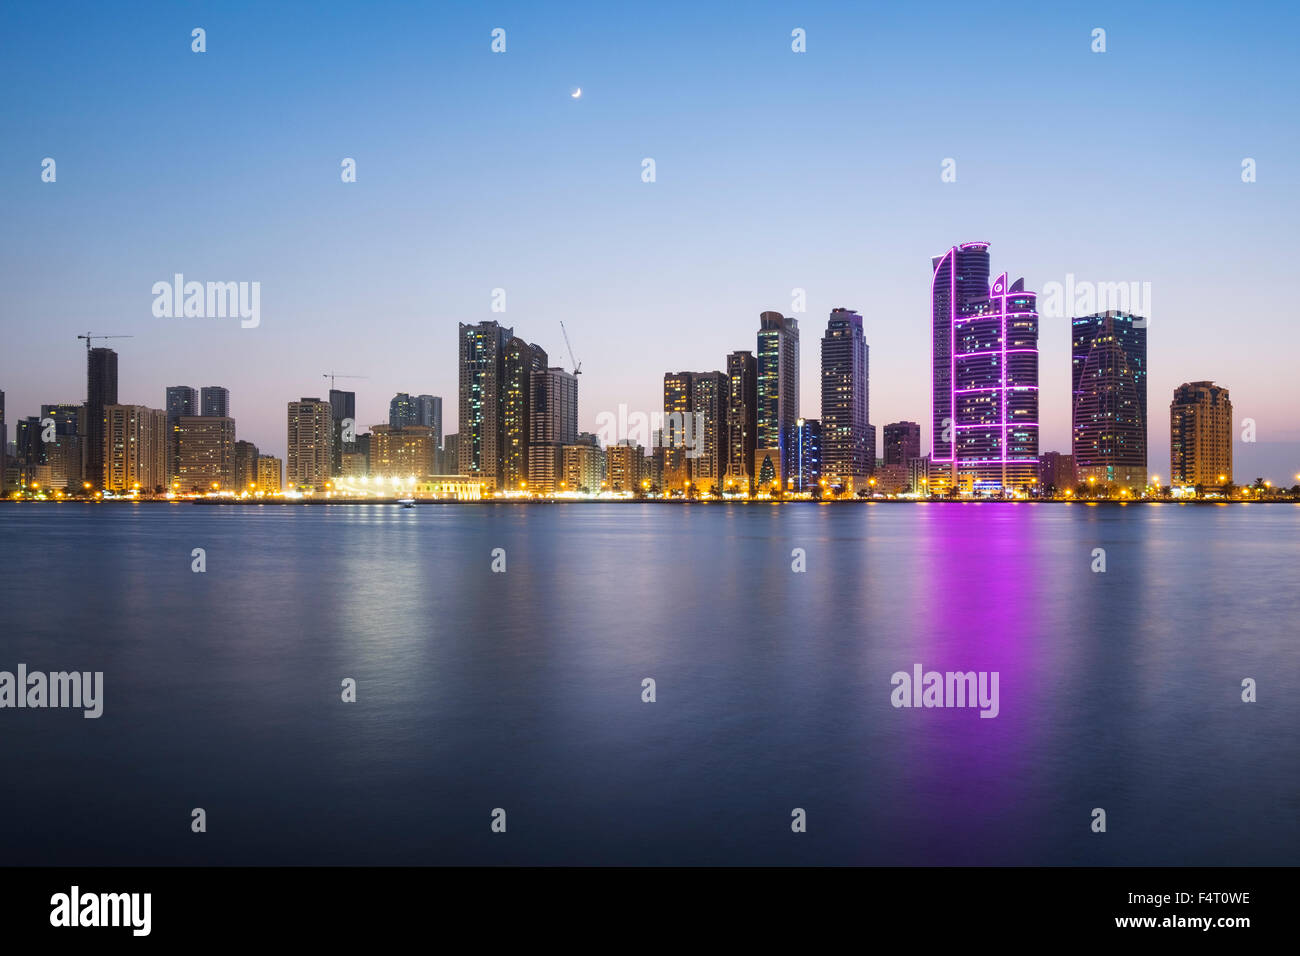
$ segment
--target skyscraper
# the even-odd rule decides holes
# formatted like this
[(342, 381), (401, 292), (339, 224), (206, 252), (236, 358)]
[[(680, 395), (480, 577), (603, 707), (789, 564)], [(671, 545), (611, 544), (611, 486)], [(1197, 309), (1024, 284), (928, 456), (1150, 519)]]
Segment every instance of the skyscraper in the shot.
[(105, 408), (110, 405), (116, 405), (118, 397), (118, 372), (117, 353), (110, 349), (101, 347), (87, 349), (86, 441), (84, 459), (84, 477), (92, 486), (92, 490), (105, 488), (104, 456), (105, 452)]
[(443, 442), (443, 420), (442, 397), (425, 394), (421, 394), (416, 398), (418, 411), (417, 424), (433, 429), (435, 444), (436, 448), (441, 449)]
[(606, 454), (596, 443), (583, 443), (580, 436), (579, 442), (563, 446), (563, 470), (561, 491), (597, 494), (601, 492), (606, 482)]
[(918, 422), (902, 421), (884, 425), (884, 461), (886, 465), (906, 465), (909, 460), (920, 457), (920, 431)]
[(200, 414), (204, 417), (230, 417), (229, 391), (227, 388), (216, 386), (201, 387), (201, 410)]
[(257, 481), (258, 491), (268, 494), (278, 493), (282, 488), (282, 460), (275, 456), (260, 455), (257, 464)]
[(54, 434), (47, 440), (42, 433), (41, 453), (44, 463), (48, 466), (47, 487), (81, 489), (82, 482), (84, 445), (81, 434), (84, 409), (83, 405), (67, 403), (41, 405), (41, 423), (52, 422)]
[(643, 480), (648, 480), (643, 474), (645, 456), (642, 447), (630, 439), (626, 439), (605, 448), (607, 469), (606, 482), (609, 490), (619, 492), (639, 492)]
[(663, 481), (665, 491), (685, 491), (691, 478), (691, 462), (688, 456), (695, 441), (695, 418), (691, 413), (691, 372), (664, 372), (664, 424), (662, 436), (664, 469)]
[(542, 348), (517, 337), (510, 337), (506, 344), (503, 366), (503, 383), (500, 393), (502, 432), (502, 477), (504, 489), (515, 490), (531, 486), (529, 445), (532, 433), (531, 417), (536, 391), (533, 385), (533, 376), (548, 369), (548, 355)]
[(830, 485), (839, 485), (852, 492), (863, 486), (874, 470), (875, 460), (874, 434), (869, 432), (869, 350), (864, 337), (862, 317), (852, 309), (836, 308), (830, 314), (826, 331), (821, 343), (821, 411), (820, 430), (821, 473)]
[(408, 393), (397, 393), (390, 402), (388, 425), (393, 428), (402, 428), (419, 423), (419, 411), (416, 400)]
[(727, 356), (726, 459), (724, 480), (735, 491), (742, 491), (752, 486), (756, 444), (756, 363), (753, 353), (748, 351), (736, 351)]
[(793, 450), (796, 424), (799, 414), (799, 333), (797, 320), (769, 310), (761, 314), (757, 340), (755, 480), (758, 486), (787, 486), (796, 466)]
[(343, 455), (356, 453), (356, 425), (355, 392), (330, 388), (329, 395), (332, 422), (331, 439), (331, 475), (339, 475), (343, 474)]
[(1116, 310), (1072, 319), (1072, 448), (1077, 480), (1132, 489), (1144, 489), (1147, 482), (1147, 333), (1144, 320)]
[[(818, 487), (824, 472), (824, 446), (825, 436), (824, 423), (816, 419), (798, 419), (796, 425), (796, 439), (795, 458), (797, 465), (791, 490), (798, 492), (808, 492)], [(832, 480), (827, 478), (828, 484)]]
[(433, 439), (433, 430), (427, 426), (410, 425), (399, 428), (385, 425), (373, 425), (371, 431), (370, 474), (376, 477), (421, 480), (433, 474), (436, 450)]
[(726, 421), (729, 390), (728, 375), (718, 371), (691, 373), (689, 406), (693, 419), (693, 456), (689, 460), (691, 479), (694, 485), (700, 492), (721, 494), (724, 490), (724, 482), (726, 443)]
[(232, 464), (232, 489), (238, 493), (255, 491), (260, 454), (256, 445), (248, 441), (236, 440), (233, 445)]
[(1228, 389), (1214, 385), (1211, 380), (1181, 384), (1175, 391), (1170, 407), (1171, 457), (1171, 485), (1194, 485), (1208, 489), (1233, 483), (1232, 410)]
[(504, 479), (502, 397), (506, 345), (513, 336), (513, 330), (490, 320), (473, 325), (459, 323), (459, 411), (458, 472), (463, 475), (478, 478), (489, 490), (501, 487)]
[(332, 429), (332, 409), (329, 403), (321, 401), (318, 397), (305, 397), (287, 404), (287, 472), (284, 479), (298, 490), (304, 488), (323, 489), (330, 476), (330, 453)]
[(177, 450), (178, 442), (179, 418), (186, 416), (196, 416), (200, 414), (198, 391), (190, 386), (172, 386), (166, 388), (166, 397), (165, 410), (167, 418), (168, 466), (168, 483), (179, 473), (179, 466)]
[(135, 405), (107, 404), (103, 411), (104, 446), (101, 451), (104, 473), (104, 489), (117, 493), (135, 491), (151, 493), (166, 484), (166, 414), (164, 410)]
[(179, 490), (184, 493), (235, 490), (236, 471), (235, 460), (235, 420), (227, 416), (182, 416), (178, 422), (178, 470), (174, 482), (179, 482)]
[(528, 489), (534, 493), (547, 494), (557, 491), (564, 479), (563, 466), (563, 447), (577, 441), (578, 393), (576, 376), (558, 366), (541, 371), (532, 372), (531, 378), (530, 439), (528, 443)]
[(932, 464), (931, 486), (957, 484), (963, 491), (980, 493), (1029, 488), (1037, 482), (1038, 422), (1038, 366), (1036, 294), (1025, 290), (1023, 278), (1011, 283), (1004, 272), (989, 285), (988, 243), (968, 241), (932, 259)]

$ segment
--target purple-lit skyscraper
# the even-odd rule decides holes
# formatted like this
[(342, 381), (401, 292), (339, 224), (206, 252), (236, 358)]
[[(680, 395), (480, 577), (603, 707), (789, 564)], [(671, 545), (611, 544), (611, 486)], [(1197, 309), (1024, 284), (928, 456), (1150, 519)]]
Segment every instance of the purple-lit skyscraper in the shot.
[(931, 446), (931, 487), (944, 488), (957, 484), (964, 492), (985, 493), (1029, 487), (1037, 481), (1038, 433), (1038, 323), (1035, 294), (1024, 290), (1023, 278), (1010, 283), (1005, 272), (989, 284), (988, 242), (967, 242), (933, 258), (932, 313), (933, 400)]

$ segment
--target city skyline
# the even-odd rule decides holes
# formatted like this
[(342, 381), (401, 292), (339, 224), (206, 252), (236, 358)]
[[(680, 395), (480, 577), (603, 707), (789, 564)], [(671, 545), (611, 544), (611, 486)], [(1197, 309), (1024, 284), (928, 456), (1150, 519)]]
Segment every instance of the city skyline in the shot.
[[(578, 367), (550, 367), (545, 351), (492, 320), (459, 327), (459, 407), (470, 428), (463, 443), (459, 434), (440, 436), (442, 397), (398, 392), (389, 403), (389, 420), (358, 436), (354, 392), (330, 388), (328, 401), (309, 396), (287, 404), (287, 488), (370, 494), (361, 486), (371, 478), (401, 479), (430, 493), (550, 495), (601, 490), (618, 484), (613, 465), (597, 490), (566, 481), (594, 473), (593, 449), (609, 465), (605, 448), (629, 445), (635, 466), (627, 473), (637, 494), (1038, 495), (1040, 492), (1106, 489), (1134, 497), (1160, 493), (1159, 473), (1147, 470), (1146, 318), (1113, 310), (1076, 318), (1070, 376), (1073, 440), (1069, 454), (1038, 449), (1037, 296), (1004, 272), (990, 283), (988, 242), (965, 242), (932, 259), (932, 421), (944, 428), (941, 440), (937, 426), (929, 455), (920, 455), (920, 426), (908, 420), (885, 425), (883, 455), (877, 458), (876, 426), (869, 423), (869, 347), (853, 309), (833, 308), (821, 343), (821, 419), (790, 418), (798, 404), (799, 322), (775, 312), (762, 312), (757, 333), (757, 360), (746, 350), (725, 356), (727, 371), (664, 373), (663, 416), (652, 420), (646, 447), (622, 431), (604, 436), (578, 431)], [(19, 419), (11, 486), (150, 494), (254, 491), (264, 469), (281, 459), (237, 438), (228, 389), (220, 386), (167, 386), (164, 409), (117, 402), (117, 352), (86, 342), (86, 402), (41, 405), (41, 415)], [(1170, 485), (1197, 489), (1236, 485), (1232, 452), (1236, 424), (1227, 387), (1207, 380), (1180, 384), (1170, 405)], [(761, 437), (752, 461), (736, 463), (750, 433)], [(0, 439), (8, 434), (0, 390)], [(202, 394), (202, 413), (186, 415)]]

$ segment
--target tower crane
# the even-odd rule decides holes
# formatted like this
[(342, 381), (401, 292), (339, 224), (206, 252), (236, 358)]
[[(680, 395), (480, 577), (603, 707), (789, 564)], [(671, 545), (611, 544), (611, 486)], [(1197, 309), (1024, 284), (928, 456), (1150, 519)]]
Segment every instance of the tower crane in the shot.
[(86, 348), (88, 352), (92, 346), (91, 339), (105, 339), (126, 338), (135, 337), (131, 335), (105, 335), (93, 334), (88, 332), (84, 335), (77, 335), (77, 339), (84, 339), (86, 342)]
[(331, 390), (334, 390), (335, 380), (337, 378), (356, 379), (362, 379), (369, 378), (366, 376), (352, 375), (331, 372), (323, 374), (323, 378), (329, 379)]
[(576, 376), (581, 374), (581, 363), (576, 360), (572, 348), (566, 329), (562, 320), (560, 322), (562, 331), (571, 362), (574, 366), (572, 374)]

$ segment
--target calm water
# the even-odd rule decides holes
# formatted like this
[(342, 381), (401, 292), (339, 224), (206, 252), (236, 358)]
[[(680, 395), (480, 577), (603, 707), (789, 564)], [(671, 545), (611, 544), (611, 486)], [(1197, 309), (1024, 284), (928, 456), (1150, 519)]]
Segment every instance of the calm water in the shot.
[[(889, 505), (691, 506), (588, 505), (221, 507), (147, 505), (0, 507), (0, 670), (103, 670), (105, 715), (88, 721), (77, 711), (0, 709), (0, 858), (9, 863), (792, 864), (1292, 864), (1300, 862), (1300, 602), (1296, 590), (1300, 506)], [(1000, 716), (959, 709), (894, 709), (889, 677), (920, 662), (926, 669), (999, 671)], [(1259, 681), (1258, 704), (1240, 702), (1242, 677)], [(190, 833), (192, 807), (207, 809), (208, 833)], [(1090, 833), (1091, 808), (1106, 808), (1108, 833)], [(793, 807), (808, 810), (808, 833), (789, 832)], [(491, 549), (506, 548), (508, 573), (491, 573)], [(507, 834), (490, 833), (490, 812), (507, 809)], [(357, 679), (358, 702), (340, 702), (342, 678)], [(192, 548), (206, 548), (207, 573), (190, 572)], [(791, 573), (791, 549), (806, 549), (807, 573)], [(641, 702), (641, 678), (657, 680), (657, 702)], [(1095, 547), (1106, 548), (1107, 573), (1090, 572)]]

